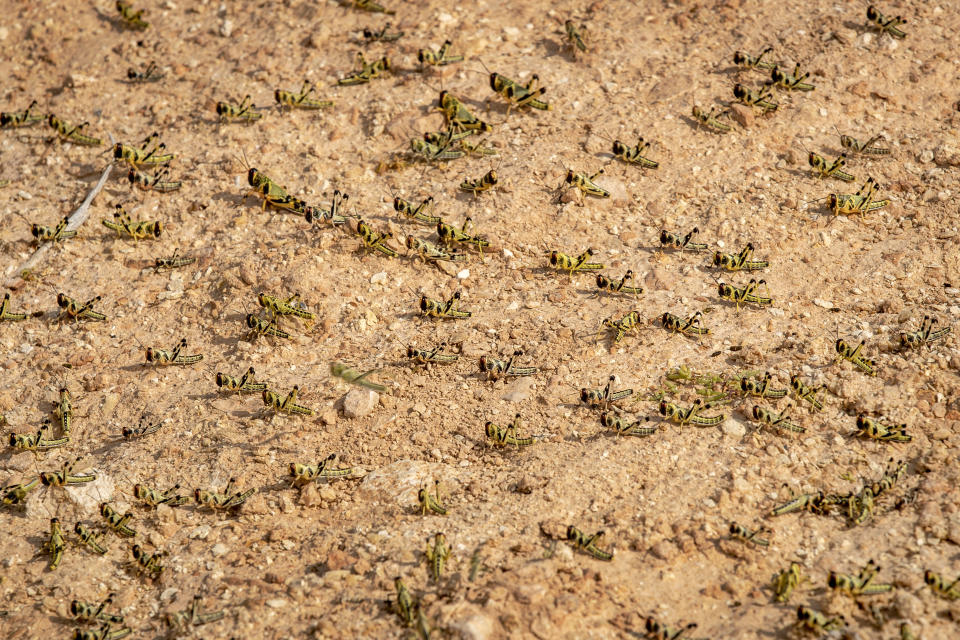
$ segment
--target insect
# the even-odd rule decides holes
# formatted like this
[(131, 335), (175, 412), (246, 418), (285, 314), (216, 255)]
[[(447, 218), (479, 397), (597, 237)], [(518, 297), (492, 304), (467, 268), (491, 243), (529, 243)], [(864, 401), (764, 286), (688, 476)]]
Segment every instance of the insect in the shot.
[(334, 226), (345, 224), (347, 220), (347, 216), (341, 215), (339, 211), (345, 201), (349, 199), (349, 195), (341, 192), (338, 190), (334, 190), (331, 203), (331, 207), (329, 210), (321, 207), (306, 206), (304, 212), (304, 216), (307, 223), (311, 224), (315, 221), (320, 221), (325, 220)]
[(766, 285), (766, 281), (751, 279), (747, 286), (742, 289), (722, 282), (718, 282), (718, 295), (723, 299), (735, 302), (738, 312), (741, 303), (745, 304), (752, 303), (760, 307), (773, 304), (772, 298), (760, 296), (757, 292), (760, 285)]
[(273, 317), (291, 315), (310, 321), (315, 320), (315, 314), (305, 309), (300, 301), (300, 296), (299, 291), (285, 300), (260, 292), (257, 297), (258, 303)]
[(640, 136), (635, 146), (629, 147), (619, 140), (614, 140), (612, 144), (612, 151), (615, 156), (627, 164), (635, 164), (645, 168), (655, 169), (659, 167), (659, 162), (651, 160), (644, 155), (650, 147), (652, 143), (646, 142)]
[(491, 125), (476, 118), (464, 105), (461, 101), (452, 94), (446, 91), (440, 91), (437, 109), (442, 112), (447, 126), (455, 130), (467, 130), (475, 132), (487, 132), (492, 130)]
[(686, 640), (682, 637), (687, 631), (697, 627), (697, 623), (690, 623), (683, 627), (673, 628), (659, 622), (652, 617), (648, 617), (645, 622), (646, 637), (650, 640)]
[(383, 13), (387, 15), (394, 15), (395, 11), (387, 9), (373, 0), (345, 0), (346, 4), (356, 9), (376, 13)]
[(770, 543), (769, 540), (760, 537), (764, 532), (768, 533), (772, 533), (767, 527), (761, 527), (756, 530), (752, 531), (746, 527), (735, 522), (731, 522), (729, 528), (729, 536), (733, 539), (763, 547), (768, 547)]
[(447, 319), (464, 319), (472, 316), (472, 312), (459, 309), (459, 302), (461, 298), (461, 293), (457, 290), (452, 297), (445, 302), (432, 299), (425, 296), (421, 296), (419, 306), (420, 314), (426, 316)]
[(133, 222), (122, 206), (117, 204), (113, 222), (105, 218), (102, 220), (102, 224), (106, 227), (116, 232), (118, 237), (122, 235), (127, 235), (136, 241), (152, 237), (157, 238), (162, 234), (163, 228), (162, 222), (158, 221), (141, 221)]
[(128, 181), (142, 190), (151, 190), (163, 193), (171, 192), (180, 189), (182, 185), (182, 181), (172, 181), (167, 179), (169, 176), (169, 170), (165, 168), (156, 170), (151, 175), (132, 169), (128, 172)]
[(105, 520), (108, 527), (120, 537), (135, 537), (137, 532), (127, 525), (134, 515), (129, 512), (121, 515), (107, 503), (101, 503), (99, 506), (99, 511), (101, 515)]
[(464, 55), (449, 55), (448, 52), (453, 43), (447, 39), (436, 53), (429, 49), (420, 49), (418, 52), (418, 60), (421, 65), (425, 65), (442, 66), (457, 62), (464, 61)]
[(867, 20), (874, 26), (878, 27), (881, 33), (887, 33), (892, 37), (901, 39), (905, 38), (907, 34), (897, 27), (908, 22), (899, 16), (894, 17), (884, 16), (873, 4), (867, 7)]
[(189, 355), (185, 355), (180, 352), (186, 348), (187, 342), (183, 337), (176, 346), (171, 350), (167, 350), (151, 347), (146, 348), (146, 362), (155, 364), (166, 365), (172, 364), (183, 365), (195, 364), (203, 359), (203, 354)]
[(99, 146), (102, 142), (100, 139), (85, 135), (82, 131), (89, 123), (87, 122), (71, 127), (65, 122), (61, 120), (54, 114), (50, 114), (47, 118), (48, 125), (53, 128), (61, 141), (70, 142), (83, 146)]
[(787, 502), (774, 508), (769, 515), (773, 516), (777, 516), (801, 510), (805, 510), (815, 513), (822, 514), (831, 505), (822, 491), (818, 491), (814, 493), (804, 493), (794, 496)]
[(631, 423), (622, 419), (621, 417), (611, 412), (604, 411), (600, 416), (600, 422), (602, 426), (614, 430), (618, 435), (643, 437), (655, 434), (658, 428), (643, 426), (645, 421), (638, 420)]
[(220, 372), (216, 372), (216, 383), (218, 388), (230, 391), (235, 392), (239, 395), (245, 392), (250, 393), (259, 393), (267, 389), (267, 383), (257, 383), (255, 380), (255, 371), (252, 366), (239, 378), (234, 378)]
[(417, 238), (409, 234), (406, 239), (406, 245), (408, 249), (413, 251), (425, 262), (436, 262), (440, 261), (461, 262), (467, 260), (467, 255), (463, 253), (450, 252), (437, 246), (426, 240)]
[(429, 490), (422, 486), (418, 491), (418, 501), (421, 515), (427, 515), (428, 511), (441, 515), (447, 515), (447, 510), (440, 500), (439, 491), (440, 480), (435, 480), (435, 495), (431, 496)]
[(197, 626), (217, 621), (225, 617), (226, 613), (224, 610), (216, 611), (209, 611), (205, 613), (200, 613), (200, 604), (202, 597), (198, 594), (193, 597), (191, 605), (188, 609), (182, 611), (171, 613), (166, 613), (164, 619), (169, 629), (186, 629), (192, 626)]
[(912, 631), (910, 624), (907, 622), (902, 622), (900, 626), (900, 640), (916, 640), (916, 638)]
[(431, 575), (435, 581), (439, 581), (447, 561), (450, 555), (450, 551), (446, 544), (445, 534), (437, 532), (434, 537), (434, 541), (432, 546), (428, 543), (426, 550), (426, 557)]
[(378, 393), (384, 393), (388, 390), (386, 386), (368, 380), (367, 376), (380, 370), (372, 369), (362, 373), (342, 363), (336, 362), (330, 365), (330, 371), (331, 375), (352, 384), (376, 391)]
[(799, 564), (795, 562), (791, 562), (788, 568), (781, 571), (773, 577), (773, 587), (776, 602), (787, 602), (793, 591), (800, 583), (802, 579)]
[[(933, 328), (938, 319), (925, 315), (919, 331), (907, 333), (901, 333), (899, 340), (901, 348), (920, 348), (944, 337), (951, 332), (952, 326), (947, 326), (934, 332)], [(0, 310), (0, 319), (4, 318), (3, 312)]]
[(793, 73), (790, 76), (776, 66), (771, 69), (771, 84), (787, 90), (812, 91), (816, 88), (814, 85), (803, 81), (809, 77), (809, 72), (799, 75), (800, 66), (798, 62), (795, 66)]
[(54, 228), (36, 224), (31, 224), (31, 233), (38, 242), (60, 242), (66, 239), (77, 236), (77, 231), (67, 229), (69, 219), (66, 215)]
[(123, 627), (112, 631), (110, 623), (105, 623), (100, 627), (93, 630), (75, 629), (74, 632), (73, 640), (118, 640), (132, 633), (132, 629), (127, 627)]
[(248, 184), (252, 188), (245, 193), (244, 198), (251, 194), (258, 194), (263, 198), (262, 209), (265, 211), (268, 204), (279, 206), (286, 204), (285, 208), (290, 209), (291, 207), (290, 202), (296, 199), (289, 195), (285, 188), (279, 185), (265, 174), (261, 172), (257, 169), (248, 165), (244, 153), (243, 164), (247, 169), (247, 176)]
[(807, 401), (811, 406), (811, 411), (815, 410), (819, 411), (823, 409), (822, 403), (817, 396), (818, 392), (824, 387), (820, 386), (813, 388), (804, 384), (802, 380), (796, 375), (792, 375), (790, 381), (790, 385), (797, 399)]
[(827, 195), (829, 208), (837, 215), (849, 215), (857, 213), (863, 218), (865, 214), (877, 210), (886, 206), (890, 203), (890, 199), (875, 200), (874, 196), (880, 186), (870, 176), (855, 194), (831, 194)]
[(960, 576), (951, 582), (940, 574), (930, 570), (926, 570), (924, 574), (924, 581), (938, 597), (948, 600), (956, 600), (960, 599)]
[(892, 152), (889, 148), (885, 148), (873, 146), (876, 141), (881, 139), (881, 135), (876, 135), (865, 142), (861, 142), (851, 136), (840, 134), (840, 142), (842, 147), (858, 154), (879, 156), (882, 155), (888, 155)]
[(148, 28), (149, 24), (142, 19), (143, 9), (134, 11), (132, 5), (122, 0), (116, 0), (116, 8), (120, 15), (121, 23), (128, 28), (136, 30), (144, 30)]
[(484, 249), (490, 247), (490, 242), (484, 237), (477, 235), (472, 235), (468, 230), (472, 223), (472, 218), (466, 217), (462, 225), (459, 229), (438, 219), (437, 226), (437, 233), (441, 242), (448, 245), (454, 243), (473, 245), (482, 253)]
[(450, 160), (460, 158), (465, 155), (465, 151), (449, 148), (449, 141), (441, 145), (431, 143), (424, 139), (414, 138), (410, 142), (411, 152), (414, 156), (430, 161), (439, 160)]
[(534, 73), (526, 84), (522, 85), (498, 73), (490, 73), (490, 85), (493, 91), (499, 94), (508, 101), (508, 112), (514, 105), (519, 108), (527, 106), (542, 110), (551, 110), (552, 108), (549, 104), (539, 99), (546, 92), (546, 88), (539, 86), (539, 76)]
[(44, 544), (46, 551), (50, 554), (51, 558), (49, 566), (50, 571), (56, 570), (62, 559), (62, 555), (65, 548), (65, 539), (63, 531), (58, 518), (55, 517), (50, 519), (50, 534), (48, 539)]
[(65, 462), (61, 470), (57, 471), (41, 472), (40, 479), (43, 485), (60, 487), (70, 485), (95, 481), (97, 477), (96, 473), (86, 472), (80, 475), (73, 475), (72, 471), (78, 460)]
[(838, 339), (835, 344), (835, 350), (838, 355), (836, 361), (847, 360), (855, 365), (859, 369), (868, 375), (875, 376), (876, 374), (874, 361), (863, 357), (861, 354), (865, 341), (861, 341), (854, 349), (842, 339)]
[(823, 634), (827, 632), (844, 628), (846, 624), (845, 618), (841, 615), (833, 616), (828, 615), (805, 606), (800, 605), (797, 609), (797, 623), (798, 628)]
[(586, 30), (586, 26), (582, 25), (578, 28), (572, 20), (569, 19), (565, 21), (564, 26), (569, 45), (575, 50), (578, 49), (582, 52), (586, 52), (587, 48), (583, 40), (582, 32)]
[(397, 257), (398, 253), (385, 242), (394, 236), (391, 232), (380, 233), (376, 231), (361, 219), (357, 221), (356, 232), (360, 238), (363, 246), (366, 250), (379, 252), (388, 257)]
[(101, 300), (101, 296), (97, 296), (82, 304), (62, 293), (58, 293), (57, 298), (58, 306), (62, 309), (61, 316), (65, 315), (73, 319), (78, 323), (81, 318), (96, 321), (102, 321), (106, 320), (106, 316), (93, 310), (93, 305)]
[(291, 109), (301, 109), (316, 110), (332, 106), (334, 102), (320, 100), (308, 97), (315, 91), (316, 87), (308, 80), (304, 80), (299, 92), (295, 93), (277, 88), (274, 93), (275, 100), (278, 104), (281, 114), (287, 106)]
[(549, 260), (550, 266), (556, 269), (568, 271), (568, 275), (572, 276), (574, 272), (585, 271), (598, 271), (606, 268), (604, 264), (587, 262), (595, 252), (589, 247), (588, 249), (575, 258), (556, 250), (551, 250)]
[(419, 364), (426, 365), (431, 363), (444, 364), (448, 364), (458, 361), (460, 354), (446, 354), (442, 353), (446, 347), (446, 343), (442, 343), (429, 351), (416, 348), (412, 346), (407, 346), (407, 358), (413, 360), (415, 365)]
[(109, 594), (105, 600), (98, 604), (85, 602), (77, 600), (72, 601), (70, 607), (71, 615), (83, 622), (93, 622), (100, 621), (119, 624), (123, 624), (124, 616), (116, 614), (111, 614), (104, 612), (105, 607), (113, 602), (113, 594)]
[(68, 433), (63, 437), (55, 439), (47, 439), (43, 437), (49, 426), (48, 420), (41, 425), (36, 434), (24, 434), (10, 433), (9, 438), (9, 445), (15, 448), (33, 452), (44, 451), (65, 446), (71, 442)]
[(705, 417), (701, 416), (699, 412), (712, 409), (715, 405), (709, 402), (705, 403), (699, 398), (693, 402), (691, 407), (685, 410), (674, 404), (665, 401), (661, 401), (659, 405), (659, 411), (661, 415), (679, 425), (690, 424), (702, 427), (708, 427), (720, 424), (726, 420), (726, 415), (722, 414), (717, 416)]
[(41, 481), (41, 477), (37, 477), (25, 484), (21, 483), (0, 488), (0, 504), (5, 505), (19, 505), (24, 503), (26, 499), (27, 493), (36, 487)]
[(709, 246), (705, 243), (695, 243), (691, 242), (692, 238), (699, 233), (699, 229), (695, 226), (692, 230), (682, 237), (666, 230), (661, 230), (659, 241), (662, 247), (667, 247), (677, 249), (681, 251), (685, 250), (697, 251), (706, 250)]
[(745, 394), (758, 397), (781, 398), (787, 395), (787, 389), (774, 389), (770, 388), (771, 374), (766, 372), (762, 380), (758, 381), (745, 376), (740, 381), (740, 388)]
[(314, 465), (292, 462), (288, 465), (290, 474), (293, 479), (293, 485), (309, 483), (320, 478), (343, 478), (351, 475), (355, 472), (352, 467), (336, 469), (328, 467), (336, 457), (336, 454), (331, 454), (327, 457)]
[(610, 198), (610, 192), (595, 183), (595, 178), (605, 172), (602, 168), (589, 177), (585, 174), (568, 170), (565, 179), (565, 183), (578, 189), (578, 194), (580, 194), (581, 202), (584, 195), (588, 195), (601, 198)]
[(826, 159), (816, 153), (810, 152), (808, 155), (808, 161), (812, 169), (813, 174), (818, 178), (825, 177), (833, 177), (841, 180), (850, 182), (856, 180), (854, 175), (841, 171), (846, 161), (846, 154), (842, 154), (832, 163), (828, 163)]
[(478, 179), (465, 179), (459, 186), (460, 190), (470, 192), (475, 196), (482, 192), (490, 190), (498, 183), (498, 178), (496, 170), (491, 170)]
[(252, 488), (242, 492), (232, 490), (237, 479), (230, 477), (223, 493), (219, 493), (201, 489), (195, 489), (194, 494), (195, 500), (198, 505), (209, 507), (213, 510), (229, 510), (240, 506), (251, 496), (257, 492), (257, 488)]
[(763, 61), (764, 57), (774, 49), (771, 47), (766, 47), (759, 55), (754, 57), (749, 54), (742, 51), (735, 51), (733, 59), (733, 63), (738, 66), (750, 69), (767, 69), (771, 70), (776, 68), (776, 64), (768, 61)]
[(857, 431), (858, 435), (864, 436), (884, 442), (911, 442), (913, 437), (906, 433), (907, 424), (887, 425), (882, 424), (877, 421), (870, 418), (863, 414), (859, 414), (856, 421)]
[(616, 376), (611, 374), (607, 383), (603, 389), (598, 389), (580, 388), (580, 399), (583, 404), (589, 407), (594, 408), (599, 407), (606, 411), (612, 403), (617, 402), (628, 397), (633, 394), (633, 389), (626, 389), (614, 392), (611, 391), (611, 386), (616, 380)]
[(598, 274), (596, 280), (596, 285), (600, 291), (606, 291), (612, 293), (621, 293), (637, 295), (644, 292), (641, 287), (627, 286), (626, 283), (634, 279), (634, 274), (632, 270), (628, 270), (621, 279), (617, 280), (612, 279), (602, 274)]
[(639, 329), (640, 325), (640, 316), (638, 311), (631, 311), (620, 319), (616, 321), (612, 315), (601, 323), (601, 328), (606, 327), (615, 331), (614, 344), (619, 343), (626, 334)]
[(514, 361), (516, 357), (522, 355), (522, 351), (518, 350), (506, 361), (484, 355), (480, 357), (479, 362), (480, 371), (486, 373), (489, 380), (498, 380), (501, 376), (512, 377), (518, 377), (534, 375), (541, 370), (537, 367), (518, 367), (514, 366)]
[(138, 483), (133, 486), (133, 495), (139, 500), (150, 507), (156, 507), (162, 504), (172, 507), (187, 504), (190, 500), (188, 496), (182, 496), (175, 493), (180, 487), (179, 483), (164, 491), (152, 489), (145, 485)]
[(873, 595), (894, 590), (893, 584), (872, 583), (881, 568), (871, 559), (858, 575), (848, 574), (841, 574), (831, 571), (828, 578), (828, 587), (844, 592), (853, 597), (864, 595)]
[(608, 561), (612, 561), (614, 554), (612, 551), (606, 551), (599, 548), (599, 544), (605, 535), (605, 531), (600, 531), (590, 536), (587, 536), (573, 525), (569, 525), (567, 529), (567, 540), (571, 542), (576, 548), (600, 560)]
[(370, 42), (378, 41), (385, 42), (393, 42), (398, 40), (406, 34), (402, 31), (392, 33), (388, 33), (390, 28), (392, 25), (388, 22), (379, 32), (366, 27), (363, 31), (363, 37)]
[(47, 118), (44, 114), (34, 113), (30, 111), (37, 105), (37, 101), (33, 100), (24, 111), (16, 112), (0, 112), (0, 128), (14, 128), (31, 125), (42, 121)]
[(705, 112), (697, 106), (693, 106), (692, 110), (692, 114), (697, 123), (697, 128), (702, 125), (720, 134), (729, 132), (733, 129), (730, 125), (720, 121), (719, 118), (726, 114), (728, 111), (718, 112), (715, 107), (711, 107), (710, 112)]
[(259, 318), (253, 314), (247, 314), (246, 319), (246, 324), (251, 330), (248, 335), (252, 337), (260, 335), (269, 335), (275, 337), (288, 339), (291, 335), (287, 332), (279, 329), (277, 322), (279, 318), (275, 317), (269, 320)]
[(134, 168), (140, 168), (144, 165), (156, 166), (167, 163), (176, 158), (175, 154), (169, 153), (162, 153), (166, 148), (164, 143), (156, 144), (160, 133), (154, 132), (144, 140), (139, 148), (121, 143), (115, 143), (113, 151), (115, 160), (125, 161)]
[(159, 552), (151, 554), (145, 550), (138, 544), (133, 544), (131, 551), (138, 570), (146, 574), (151, 577), (158, 577), (163, 571), (165, 567), (161, 564), (163, 557), (167, 555), (166, 552)]
[(399, 197), (395, 197), (393, 203), (394, 210), (410, 220), (415, 220), (430, 225), (438, 224), (443, 220), (439, 217), (428, 215), (426, 211), (432, 211), (434, 204), (434, 199), (431, 195), (415, 207), (408, 201)]
[(676, 333), (681, 333), (685, 335), (698, 336), (710, 334), (709, 328), (704, 327), (702, 321), (702, 312), (698, 311), (685, 319), (667, 312), (661, 316), (660, 321), (664, 329)]
[[(77, 522), (73, 530), (83, 543), (86, 546), (94, 552), (100, 555), (106, 554), (108, 550), (102, 544), (101, 540), (104, 534), (95, 532), (87, 528), (82, 523)], [(73, 611), (73, 606), (70, 607), (75, 616), (79, 614)], [(117, 621), (122, 622), (122, 619)]]
[(194, 264), (196, 261), (196, 257), (182, 256), (178, 255), (179, 250), (176, 248), (172, 256), (168, 258), (157, 258), (155, 262), (155, 269), (159, 272), (166, 270), (170, 270)]
[(781, 430), (788, 430), (797, 433), (805, 433), (807, 429), (790, 422), (788, 412), (779, 415), (758, 405), (754, 405), (752, 411), (753, 418), (759, 422)]
[(778, 104), (772, 101), (772, 95), (769, 90), (763, 89), (755, 91), (738, 83), (734, 85), (733, 93), (737, 101), (748, 106), (760, 107), (764, 113), (776, 111), (778, 108)]
[(532, 437), (521, 438), (517, 435), (520, 423), (520, 414), (517, 412), (512, 423), (506, 427), (502, 427), (489, 421), (485, 422), (485, 433), (490, 442), (495, 446), (501, 447), (511, 445), (516, 446), (518, 450), (521, 447), (529, 446), (535, 443), (538, 438)]
[(139, 83), (150, 82), (154, 82), (164, 78), (164, 74), (158, 71), (158, 68), (155, 62), (151, 61), (147, 66), (144, 71), (138, 71), (133, 68), (129, 68), (127, 72), (127, 77), (130, 82)]
[(751, 260), (754, 249), (753, 243), (749, 243), (737, 254), (726, 254), (718, 251), (714, 253), (713, 264), (715, 267), (722, 268), (729, 271), (745, 271), (760, 270), (769, 267), (769, 261)]
[(278, 413), (286, 413), (292, 415), (313, 415), (315, 412), (311, 409), (296, 403), (299, 390), (298, 386), (294, 385), (290, 393), (286, 396), (281, 398), (279, 394), (269, 390), (263, 390), (262, 395), (264, 405), (272, 409)]
[[(216, 112), (221, 122), (228, 122), (233, 120), (251, 122), (261, 119), (263, 116), (252, 103), (251, 97), (248, 93), (238, 105), (223, 101), (216, 102)], [(287, 92), (282, 92), (285, 95), (292, 95)], [(276, 93), (281, 93), (278, 89)], [(281, 109), (283, 104), (281, 101)]]
[(403, 581), (401, 577), (396, 577), (394, 581), (396, 592), (396, 598), (395, 609), (399, 616), (406, 626), (411, 626), (414, 621), (414, 604), (410, 593)]
[(144, 426), (142, 417), (138, 427), (134, 428), (128, 427), (124, 427), (122, 431), (122, 436), (126, 439), (148, 435), (157, 431), (162, 427), (163, 423), (159, 422), (152, 424), (148, 424)]
[(359, 69), (349, 73), (344, 77), (338, 80), (338, 85), (352, 85), (363, 84), (378, 77), (383, 73), (391, 69), (391, 64), (389, 58), (385, 56), (380, 59), (368, 63), (361, 52), (357, 52), (356, 58)]

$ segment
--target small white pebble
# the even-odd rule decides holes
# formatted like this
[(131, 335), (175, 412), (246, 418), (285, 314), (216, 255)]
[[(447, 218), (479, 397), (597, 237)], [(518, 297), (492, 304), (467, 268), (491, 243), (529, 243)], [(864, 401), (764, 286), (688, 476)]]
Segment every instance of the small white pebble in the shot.
[(463, 269), (457, 274), (457, 278), (461, 280), (463, 280), (469, 277), (470, 273), (469, 269)]

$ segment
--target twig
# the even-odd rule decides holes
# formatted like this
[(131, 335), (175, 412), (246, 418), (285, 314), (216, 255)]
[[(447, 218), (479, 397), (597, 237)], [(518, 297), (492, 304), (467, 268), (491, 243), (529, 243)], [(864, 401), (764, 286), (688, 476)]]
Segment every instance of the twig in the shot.
[[(90, 206), (93, 200), (102, 189), (110, 175), (114, 164), (110, 162), (105, 168), (98, 181), (75, 211), (70, 215), (66, 229), (70, 231), (78, 229), (88, 218)], [(5, 287), (12, 290), (19, 288), (24, 282), (22, 274), (31, 270), (40, 263), (53, 243), (45, 243), (40, 245), (32, 255), (16, 271), (14, 277), (6, 282)]]

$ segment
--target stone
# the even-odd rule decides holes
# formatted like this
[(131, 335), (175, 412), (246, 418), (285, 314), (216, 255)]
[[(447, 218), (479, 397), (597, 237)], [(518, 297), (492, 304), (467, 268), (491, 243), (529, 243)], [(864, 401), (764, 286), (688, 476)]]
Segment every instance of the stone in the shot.
[(755, 116), (752, 108), (739, 104), (732, 104), (730, 107), (731, 118), (740, 125), (745, 128), (749, 128), (753, 126), (755, 120)]
[(343, 409), (344, 415), (348, 418), (353, 418), (362, 417), (370, 414), (377, 405), (379, 401), (379, 394), (372, 390), (358, 387), (348, 391), (343, 400)]
[(360, 499), (366, 501), (379, 501), (385, 503), (395, 503), (403, 508), (410, 508), (417, 503), (417, 493), (423, 480), (436, 476), (435, 470), (438, 465), (431, 465), (423, 462), (403, 459), (371, 472), (365, 477), (359, 488)]
[(736, 438), (741, 438), (745, 436), (747, 431), (746, 426), (740, 421), (735, 418), (731, 418), (723, 423), (722, 430), (724, 434)]

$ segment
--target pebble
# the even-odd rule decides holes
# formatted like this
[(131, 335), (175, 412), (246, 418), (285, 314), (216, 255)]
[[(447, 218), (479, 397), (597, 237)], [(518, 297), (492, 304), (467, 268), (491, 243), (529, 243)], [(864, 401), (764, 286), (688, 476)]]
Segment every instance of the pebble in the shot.
[(747, 430), (745, 425), (740, 421), (734, 418), (731, 418), (723, 423), (722, 430), (724, 434), (736, 438), (741, 438), (745, 436)]
[(228, 38), (232, 35), (234, 26), (232, 20), (228, 19), (224, 19), (219, 29), (219, 34), (223, 37)]
[[(85, 510), (96, 511), (100, 502), (107, 502), (112, 499), (115, 489), (115, 483), (111, 475), (97, 471), (97, 478), (93, 481), (72, 486), (69, 491), (65, 492), (71, 502)], [(80, 471), (87, 471), (81, 467)]]
[(466, 279), (470, 276), (470, 272), (469, 269), (464, 269), (457, 273), (457, 278), (461, 280), (465, 280)]
[(379, 398), (379, 394), (369, 389), (361, 388), (353, 388), (345, 395), (343, 403), (343, 409), (344, 415), (348, 418), (353, 418), (362, 417), (370, 414), (377, 405)]
[(370, 284), (376, 284), (381, 283), (386, 281), (387, 277), (387, 273), (384, 271), (374, 274), (370, 279)]
[(359, 488), (361, 500), (388, 502), (394, 502), (402, 507), (409, 507), (417, 502), (416, 495), (423, 478), (433, 477), (436, 466), (419, 461), (403, 459), (369, 473), (360, 484)]
[(226, 544), (221, 543), (217, 543), (212, 547), (211, 551), (214, 557), (220, 557), (226, 554), (229, 550)]
[(287, 606), (287, 600), (280, 598), (276, 598), (265, 601), (266, 606), (276, 609), (280, 609)]
[(755, 116), (752, 109), (744, 105), (736, 104), (732, 104), (730, 108), (731, 118), (743, 127), (748, 128), (754, 126)]

